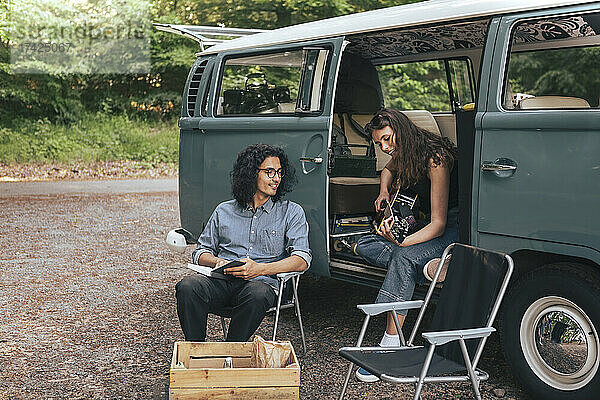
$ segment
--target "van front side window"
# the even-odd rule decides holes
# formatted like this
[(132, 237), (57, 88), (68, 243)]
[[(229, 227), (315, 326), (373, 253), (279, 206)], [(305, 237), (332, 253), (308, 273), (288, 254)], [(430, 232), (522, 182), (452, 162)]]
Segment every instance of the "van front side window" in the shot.
[(599, 108), (600, 80), (596, 71), (600, 61), (600, 25), (595, 22), (599, 20), (600, 14), (583, 14), (521, 22), (513, 28), (511, 46), (502, 102), (503, 108), (509, 110), (546, 109), (580, 109)]
[[(324, 50), (314, 52), (300, 49), (275, 53), (226, 59), (223, 71), (217, 108), (217, 115), (294, 114), (298, 107), (303, 111), (317, 111), (320, 107), (321, 82), (323, 75), (315, 74), (315, 66), (324, 61), (320, 53)], [(316, 107), (311, 107), (311, 98)]]

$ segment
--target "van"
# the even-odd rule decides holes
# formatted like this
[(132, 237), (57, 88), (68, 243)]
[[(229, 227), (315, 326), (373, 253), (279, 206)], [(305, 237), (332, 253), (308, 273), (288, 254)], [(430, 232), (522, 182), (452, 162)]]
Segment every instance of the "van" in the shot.
[[(179, 196), (181, 228), (176, 230), (189, 244), (194, 243), (216, 205), (231, 197), (229, 171), (239, 150), (252, 143), (267, 143), (283, 147), (299, 173), (299, 183), (289, 198), (303, 206), (310, 226), (310, 242), (314, 257), (310, 271), (317, 275), (378, 287), (387, 271), (365, 263), (348, 249), (373, 221), (373, 200), (378, 196), (379, 174), (388, 159), (364, 134), (363, 126), (382, 105), (404, 111), (416, 124), (451, 139), (459, 148), (460, 242), (509, 253), (515, 261), (515, 273), (503, 305), (499, 329), (506, 358), (515, 376), (535, 399), (597, 399), (600, 392), (600, 211), (600, 1), (523, 0), (433, 0), (302, 24), (221, 41), (199, 52), (187, 78), (180, 121)], [(198, 27), (162, 26), (166, 29), (206, 40)]]

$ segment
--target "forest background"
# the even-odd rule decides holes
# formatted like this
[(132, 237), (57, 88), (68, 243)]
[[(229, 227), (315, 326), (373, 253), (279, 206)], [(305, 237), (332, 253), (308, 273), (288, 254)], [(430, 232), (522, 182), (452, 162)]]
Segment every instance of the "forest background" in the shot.
[[(76, 0), (46, 0), (42, 3), (31, 0), (0, 0), (0, 163), (86, 163), (117, 160), (137, 160), (150, 167), (155, 163), (178, 163), (178, 135), (177, 120), (180, 114), (183, 87), (200, 46), (196, 41), (149, 28), (149, 67), (146, 73), (110, 73), (68, 72), (50, 67), (40, 68), (42, 73), (18, 73), (11, 64), (11, 52), (16, 45), (10, 27), (16, 16), (33, 19), (48, 26), (72, 25), (77, 22), (61, 20), (53, 11), (72, 4)], [(352, 13), (416, 2), (411, 0), (236, 0), (77, 0), (91, 5), (108, 4), (123, 10), (111, 16), (115, 25), (127, 25), (135, 12), (144, 11), (152, 22), (227, 27), (271, 29)], [(445, 80), (439, 62), (386, 67), (382, 81), (384, 92), (394, 95), (393, 105), (402, 109), (420, 108), (438, 110), (444, 99)], [(535, 92), (561, 91), (556, 85), (596, 87), (598, 82), (586, 83), (584, 74), (573, 74), (551, 57), (546, 59), (534, 56), (522, 58), (516, 66), (521, 82), (511, 82), (513, 89)], [(598, 49), (591, 49), (589, 60), (581, 63), (594, 66), (598, 56)], [(540, 77), (540, 69), (551, 73)]]
[[(172, 34), (155, 30), (150, 30), (150, 72), (143, 74), (106, 74), (60, 73), (50, 70), (40, 74), (20, 74), (13, 71), (10, 61), (12, 41), (8, 27), (15, 0), (0, 0), (0, 163), (90, 162), (128, 159), (150, 163), (165, 162), (176, 163), (178, 158), (178, 133), (177, 120), (180, 114), (183, 87), (200, 46), (195, 41)], [(270, 0), (126, 0), (126, 7), (146, 7), (152, 22), (178, 24), (270, 29), (336, 16), (413, 2), (404, 0)], [(45, 24), (62, 24), (51, 12), (39, 12), (35, 17), (46, 19)], [(52, 10), (52, 6), (64, 7), (64, 2), (57, 0), (45, 0), (43, 10)], [(115, 15), (127, 24), (128, 13)]]

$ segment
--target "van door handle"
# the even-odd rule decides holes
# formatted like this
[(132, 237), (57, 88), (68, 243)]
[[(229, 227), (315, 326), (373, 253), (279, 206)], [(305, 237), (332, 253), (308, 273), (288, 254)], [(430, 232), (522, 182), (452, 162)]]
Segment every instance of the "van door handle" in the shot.
[(484, 171), (513, 171), (517, 169), (517, 167), (516, 166), (500, 164), (495, 163), (491, 162), (484, 162), (481, 166), (481, 170)]
[(302, 162), (311, 162), (316, 164), (320, 164), (323, 162), (323, 158), (321, 157), (313, 157), (315, 158), (307, 157), (301, 157), (300, 160)]
[(517, 169), (517, 164), (513, 160), (506, 158), (499, 158), (494, 161), (484, 161), (481, 165), (481, 171), (491, 171), (499, 177), (508, 177), (513, 175)]

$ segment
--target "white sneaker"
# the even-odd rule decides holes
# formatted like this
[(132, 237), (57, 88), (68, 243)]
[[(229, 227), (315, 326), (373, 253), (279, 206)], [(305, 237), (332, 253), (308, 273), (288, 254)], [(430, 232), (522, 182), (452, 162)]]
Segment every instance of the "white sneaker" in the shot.
[(358, 368), (355, 374), (356, 378), (361, 381), (364, 382), (371, 383), (379, 381), (379, 378), (372, 374), (363, 368), (361, 367), (359, 368)]
[[(426, 263), (423, 269), (423, 274), (428, 281), (432, 281), (436, 271), (439, 265), (441, 258), (434, 258)], [(449, 263), (452, 255), (447, 255), (442, 267), (440, 274), (438, 278), (437, 283), (443, 282), (445, 280)]]

